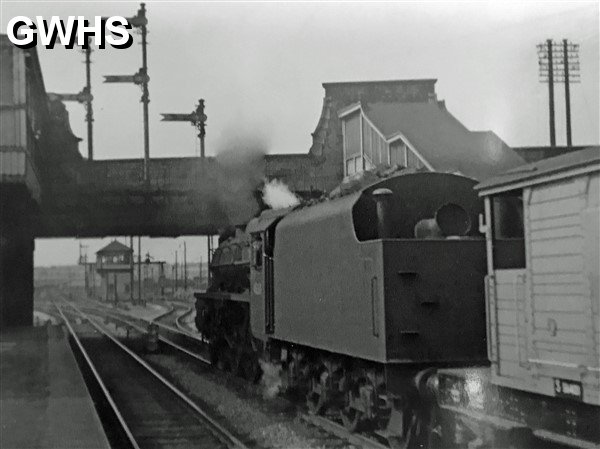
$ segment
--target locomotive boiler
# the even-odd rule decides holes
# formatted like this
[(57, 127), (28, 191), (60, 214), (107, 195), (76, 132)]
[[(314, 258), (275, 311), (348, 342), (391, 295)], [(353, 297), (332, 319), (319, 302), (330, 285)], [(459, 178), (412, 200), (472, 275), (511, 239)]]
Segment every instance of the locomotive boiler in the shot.
[[(455, 174), (406, 171), (341, 196), (304, 207), (265, 211), (247, 225), (245, 232), (223, 243), (210, 267), (216, 282), (206, 293), (197, 293), (197, 328), (212, 344), (212, 359), (217, 365), (256, 379), (260, 362), (280, 365), (285, 387), (303, 394), (312, 413), (338, 412), (350, 431), (366, 425), (377, 429), (393, 444), (424, 444), (434, 408), (425, 406), (434, 368), (481, 364), (487, 362), (484, 294), (485, 242), (476, 225), (479, 214), (483, 212), (482, 203), (473, 189), (475, 181)], [(225, 272), (235, 277), (224, 282)]]

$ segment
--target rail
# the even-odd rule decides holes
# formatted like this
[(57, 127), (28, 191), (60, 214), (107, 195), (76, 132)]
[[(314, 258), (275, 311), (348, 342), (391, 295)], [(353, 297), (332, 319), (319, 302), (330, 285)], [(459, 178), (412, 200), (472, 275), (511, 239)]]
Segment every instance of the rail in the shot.
[[(182, 325), (182, 320), (192, 313), (194, 309), (194, 307), (189, 307), (184, 313), (178, 316), (175, 320), (177, 327), (180, 331), (186, 334), (186, 335), (191, 334), (192, 337), (194, 337), (189, 330), (187, 330), (185, 325), (183, 323)], [(204, 341), (204, 339), (201, 340)]]
[[(201, 408), (183, 392), (176, 387), (138, 355), (94, 321), (91, 317), (76, 306), (68, 301), (64, 300), (80, 316), (101, 334), (109, 339), (125, 353), (141, 366), (146, 372), (150, 374), (191, 409), (204, 424), (209, 431), (224, 444), (229, 447), (233, 447), (239, 449), (246, 449), (245, 445)], [(119, 421), (128, 431), (128, 435), (133, 447), (139, 448), (134, 436), (123, 417), (119, 412), (115, 402), (110, 396), (106, 396), (113, 408), (120, 417)], [(64, 314), (61, 309), (61, 314), (72, 335), (76, 337), (75, 331)], [(93, 364), (90, 358), (86, 354), (86, 361), (92, 368)], [(77, 339), (79, 349), (85, 351), (79, 339)], [(142, 332), (146, 331), (130, 323), (128, 324)], [(94, 375), (101, 381), (98, 371), (94, 369)], [(104, 394), (110, 395), (107, 388), (102, 388)]]
[[(350, 433), (341, 425), (324, 417), (312, 416), (301, 412), (300, 419), (313, 426), (318, 427), (322, 431), (357, 447), (379, 449), (384, 449), (389, 447), (377, 441), (371, 437), (361, 434)], [(206, 340), (192, 334), (184, 329), (176, 329), (172, 326), (152, 320), (148, 320), (137, 318), (129, 319), (121, 315), (117, 315), (103, 310), (96, 310), (90, 314), (100, 317), (108, 316), (112, 319), (120, 322), (134, 329), (139, 332), (147, 332), (142, 326), (132, 320), (137, 320), (147, 324), (154, 323), (169, 331), (201, 342), (206, 344)], [(208, 365), (212, 365), (211, 361), (192, 351), (172, 341), (168, 338), (159, 334), (158, 339), (168, 345)], [(178, 328), (181, 326), (180, 320), (182, 319), (193, 311), (193, 307), (191, 307), (175, 319)]]
[(138, 449), (140, 448), (124, 418), (118, 408), (113, 398), (92, 361), (72, 326), (70, 322), (66, 317), (60, 306), (55, 303), (54, 304), (56, 308), (81, 354), (86, 362), (104, 395), (129, 442), (134, 449)]
[[(158, 339), (164, 343), (179, 350), (200, 361), (208, 365), (212, 364), (210, 360), (196, 353), (191, 351), (186, 348), (159, 334)], [(98, 311), (90, 314), (94, 315), (99, 314), (103, 316), (108, 316), (114, 320), (117, 320), (142, 333), (146, 333), (147, 330), (143, 328), (130, 319), (128, 319), (121, 315), (117, 315), (106, 311)], [(188, 332), (183, 332), (171, 326), (151, 320), (145, 320), (141, 318), (134, 318), (134, 319), (148, 324), (153, 323), (162, 328), (175, 333), (183, 335), (186, 337), (194, 339), (202, 343), (206, 343), (206, 341)]]

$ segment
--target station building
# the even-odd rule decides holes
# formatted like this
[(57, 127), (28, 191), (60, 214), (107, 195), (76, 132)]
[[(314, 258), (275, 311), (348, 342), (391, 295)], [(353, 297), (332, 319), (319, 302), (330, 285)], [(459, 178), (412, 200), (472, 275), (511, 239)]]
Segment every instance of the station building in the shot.
[(320, 192), (329, 192), (339, 184), (344, 177), (381, 165), (398, 165), (426, 170), (460, 173), (478, 180), (482, 180), (524, 163), (524, 159), (492, 131), (471, 131), (447, 110), (445, 102), (438, 100), (435, 90), (436, 79), (401, 80), (323, 83), (325, 94), (320, 117), (312, 136), (313, 142), (307, 154), (267, 155), (266, 160), (266, 174), (269, 179), (277, 178), (289, 185), (292, 190), (307, 196)]

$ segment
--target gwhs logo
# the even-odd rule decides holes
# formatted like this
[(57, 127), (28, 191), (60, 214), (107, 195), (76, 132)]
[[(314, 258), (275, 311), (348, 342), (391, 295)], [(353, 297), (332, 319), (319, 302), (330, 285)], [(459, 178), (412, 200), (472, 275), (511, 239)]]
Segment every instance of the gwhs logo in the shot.
[(90, 25), (84, 16), (68, 16), (66, 23), (57, 16), (52, 16), (48, 22), (41, 16), (36, 16), (36, 22), (25, 16), (17, 16), (10, 20), (7, 27), (7, 34), (10, 41), (19, 48), (24, 49), (32, 48), (38, 44), (38, 39), (45, 48), (53, 49), (57, 42), (71, 50), (77, 41), (77, 45), (87, 48), (89, 37), (93, 37), (95, 46), (103, 50), (107, 43), (114, 48), (121, 49), (129, 48), (133, 42), (133, 38), (129, 32), (132, 28), (131, 23), (125, 18), (121, 16), (104, 17), (94, 16), (94, 26)]

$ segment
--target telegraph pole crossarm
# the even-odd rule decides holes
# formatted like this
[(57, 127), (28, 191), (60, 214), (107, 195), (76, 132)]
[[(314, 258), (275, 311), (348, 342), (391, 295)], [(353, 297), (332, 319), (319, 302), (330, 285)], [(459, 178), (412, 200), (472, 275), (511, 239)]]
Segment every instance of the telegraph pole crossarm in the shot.
[(560, 42), (555, 42), (551, 39), (547, 39), (545, 42), (537, 45), (539, 70), (539, 78), (541, 83), (548, 83), (549, 93), (550, 127), (550, 136), (551, 146), (555, 146), (556, 142), (554, 118), (554, 83), (564, 83), (565, 87), (566, 142), (568, 147), (572, 146), (571, 114), (570, 95), (570, 84), (580, 82), (579, 46), (565, 39)]

